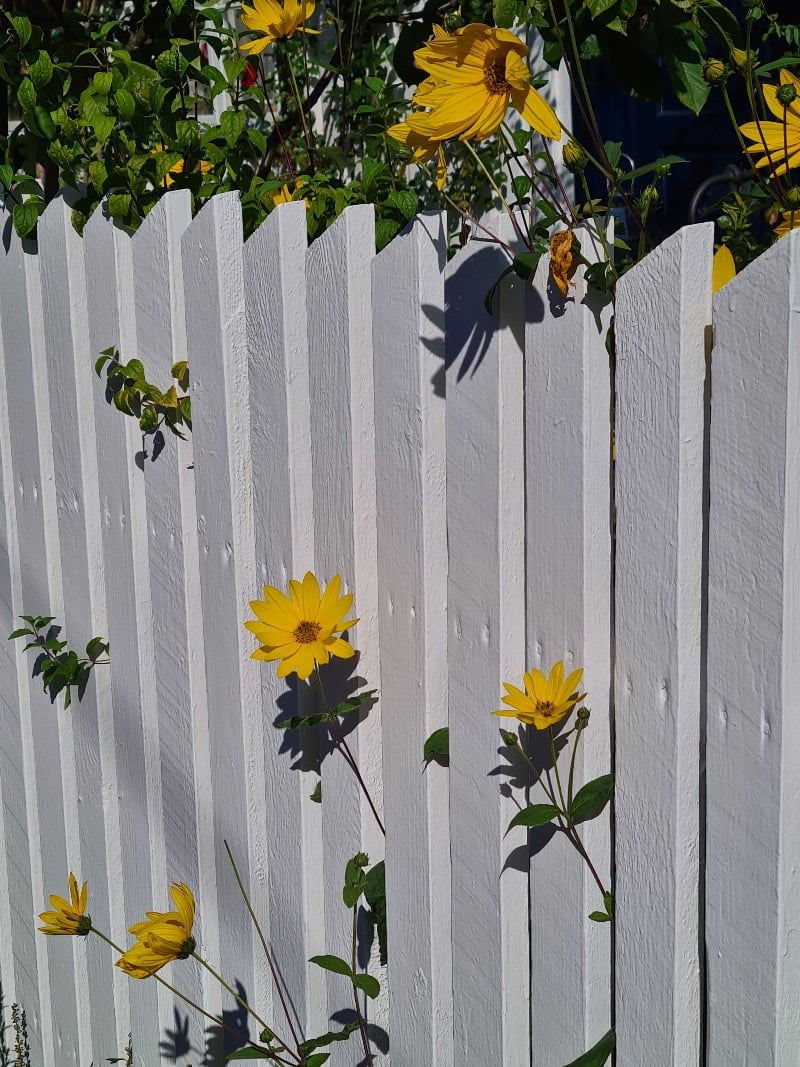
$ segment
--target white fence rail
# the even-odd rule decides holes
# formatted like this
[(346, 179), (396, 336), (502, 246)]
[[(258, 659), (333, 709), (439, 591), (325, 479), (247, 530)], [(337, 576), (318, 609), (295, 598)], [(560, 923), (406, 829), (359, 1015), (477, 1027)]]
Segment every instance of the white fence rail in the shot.
[[(352, 208), (309, 249), (303, 204), (281, 206), (244, 245), (236, 197), (218, 197), (191, 220), (187, 193), (166, 195), (132, 239), (97, 212), (80, 239), (61, 200), (41, 218), (37, 250), (16, 238), (3, 215), (0, 260), (0, 637), (23, 615), (54, 615), (75, 647), (97, 633), (111, 640), (111, 666), (97, 669), (79, 705), (52, 706), (19, 643), (0, 642), (0, 908), (7, 921), (0, 948), (3, 1001), (25, 1007), (36, 1067), (87, 1067), (119, 1052), (132, 1032), (138, 1065), (221, 1063), (224, 1042), (152, 982), (128, 980), (98, 941), (39, 936), (35, 916), (72, 870), (90, 885), (90, 914), (120, 944), (147, 909), (167, 907), (169, 882), (186, 881), (197, 893), (200, 948), (267, 1018), (278, 1018), (278, 1001), (223, 851), (229, 842), (278, 960), (296, 1026), (311, 1036), (351, 1010), (345, 981), (306, 964), (312, 954), (349, 955), (350, 921), (340, 899), (345, 862), (360, 849), (381, 860), (385, 844), (353, 779), (323, 734), (277, 730), (273, 722), (311, 704), (308, 690), (249, 658), (248, 601), (306, 571), (343, 574), (360, 619), (351, 636), (360, 654), (340, 676), (343, 694), (365, 678), (381, 699), (347, 737), (386, 821), (389, 963), (367, 1021), (377, 1063), (403, 1067), (555, 1067), (574, 1059), (616, 1023), (619, 1065), (796, 1065), (800, 1038), (800, 786), (800, 632), (800, 234), (782, 240), (711, 301), (711, 226), (681, 230), (624, 279), (617, 298), (615, 374), (603, 342), (611, 311), (578, 288), (565, 303), (550, 289), (545, 262), (531, 284), (503, 282), (494, 319), (482, 311), (483, 296), (506, 262), (497, 245), (476, 238), (448, 263), (441, 217), (426, 215), (376, 257), (371, 208)], [(492, 718), (504, 682), (559, 659), (584, 667), (592, 715), (578, 772), (582, 781), (616, 771), (615, 812), (585, 826), (588, 848), (618, 895), (615, 928), (587, 920), (598, 894), (574, 853), (545, 829), (502, 836), (526, 781)], [(111, 344), (163, 382), (174, 360), (189, 358), (194, 432), (156, 454), (107, 398), (92, 361)], [(171, 977), (189, 996), (243, 1028), (236, 1005), (190, 960), (173, 965)], [(421, 764), (425, 737), (450, 724), (450, 767)], [(360, 1062), (355, 1040), (333, 1047), (332, 1067)], [(322, 805), (309, 799), (321, 775)]]

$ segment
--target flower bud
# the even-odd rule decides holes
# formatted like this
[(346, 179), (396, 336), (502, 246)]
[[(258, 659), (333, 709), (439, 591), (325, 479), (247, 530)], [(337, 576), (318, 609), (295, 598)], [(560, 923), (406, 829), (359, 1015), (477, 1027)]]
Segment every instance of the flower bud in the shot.
[(639, 205), (640, 209), (643, 213), (647, 213), (657, 204), (659, 197), (658, 190), (652, 185), (648, 185), (642, 191), (639, 197)]
[(745, 50), (736, 48), (731, 50), (730, 55), (730, 62), (739, 72), (746, 72), (750, 65), (750, 54)]
[(790, 208), (796, 208), (800, 207), (800, 188), (794, 186), (786, 191), (786, 201)]
[(706, 61), (703, 67), (703, 75), (704, 79), (708, 84), (713, 85), (721, 84), (726, 80), (728, 73), (726, 66), (720, 59), (713, 58)]
[(583, 172), (587, 166), (588, 160), (587, 154), (581, 145), (571, 139), (563, 148), (563, 161), (565, 166), (570, 172), (578, 174)]
[(583, 706), (577, 710), (577, 720), (581, 723), (585, 724), (589, 721), (590, 715), (590, 709)]
[(793, 84), (784, 84), (779, 87), (776, 94), (779, 102), (786, 106), (792, 104), (795, 100), (797, 96), (797, 91)]
[(512, 731), (500, 730), (501, 736), (505, 745), (512, 747), (516, 747), (518, 743), (518, 738), (516, 733)]
[(459, 9), (458, 11), (446, 13), (443, 18), (442, 24), (444, 29), (449, 33), (454, 33), (465, 25)]

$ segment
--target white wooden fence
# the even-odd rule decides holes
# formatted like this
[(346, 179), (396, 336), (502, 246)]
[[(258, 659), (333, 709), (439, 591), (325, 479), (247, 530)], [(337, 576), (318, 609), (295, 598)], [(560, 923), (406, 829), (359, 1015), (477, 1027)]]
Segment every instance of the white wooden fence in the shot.
[[(132, 240), (98, 211), (78, 238), (60, 200), (40, 220), (38, 250), (16, 239), (3, 215), (0, 260), (0, 635), (11, 632), (20, 614), (56, 615), (74, 647), (98, 633), (111, 639), (111, 666), (97, 669), (80, 704), (52, 706), (19, 642), (0, 641), (0, 958), (4, 1001), (25, 1007), (35, 1067), (97, 1066), (134, 1038), (137, 1065), (222, 1063), (202, 1025), (153, 982), (128, 980), (99, 939), (51, 939), (34, 932), (48, 893), (64, 892), (69, 869), (89, 882), (92, 920), (121, 944), (146, 910), (167, 908), (169, 882), (183, 880), (197, 892), (199, 948), (278, 1026), (279, 1008), (222, 848), (228, 840), (266, 926), (298, 1026), (311, 1036), (350, 1005), (346, 981), (306, 964), (317, 953), (349, 954), (349, 920), (340, 898), (345, 861), (361, 848), (378, 861), (385, 844), (343, 761), (318, 738), (288, 734), (273, 725), (310, 696), (249, 657), (254, 642), (241, 625), (264, 581), (280, 586), (311, 567), (323, 578), (340, 571), (356, 599), (356, 675), (380, 690), (380, 702), (348, 737), (385, 816), (389, 952), (387, 993), (368, 1009), (376, 1063), (405, 1067), (561, 1067), (617, 1024), (619, 1067), (797, 1065), (800, 1046), (800, 549), (800, 234), (791, 234), (711, 300), (711, 225), (688, 228), (669, 239), (619, 285), (615, 383), (602, 338), (611, 314), (579, 289), (566, 303), (554, 298), (543, 262), (534, 283), (504, 282), (496, 319), (483, 313), (483, 296), (506, 262), (498, 247), (478, 237), (447, 263), (441, 217), (428, 214), (375, 257), (371, 207), (353, 207), (308, 250), (303, 203), (284, 205), (243, 245), (236, 196), (217, 197), (192, 221), (187, 192), (168, 193)], [(492, 718), (504, 682), (559, 658), (584, 667), (592, 714), (580, 776), (617, 773), (614, 813), (585, 826), (588, 847), (618, 897), (615, 928), (585, 918), (599, 904), (593, 882), (560, 837), (506, 830), (520, 776)], [(92, 362), (110, 344), (165, 382), (173, 360), (189, 358), (194, 429), (189, 439), (144, 456), (138, 426), (108, 403)], [(192, 960), (165, 972), (188, 995), (243, 1022)], [(425, 737), (450, 723), (451, 767), (421, 764)], [(354, 1040), (333, 1047), (332, 1067), (360, 1062)], [(320, 770), (323, 804), (309, 799)]]

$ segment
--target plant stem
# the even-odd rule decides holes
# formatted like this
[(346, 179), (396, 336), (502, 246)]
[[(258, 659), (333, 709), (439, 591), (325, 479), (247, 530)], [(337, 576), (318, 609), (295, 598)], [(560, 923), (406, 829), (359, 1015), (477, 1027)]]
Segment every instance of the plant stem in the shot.
[(253, 909), (248, 895), (245, 889), (236, 864), (226, 839), (224, 845), (240, 891), (259, 937), (279, 996), (286, 1020), (292, 1035), (293, 1040), (299, 1052), (299, 1040), (292, 1021), (282, 986), (280, 982), (262, 929)]
[[(209, 964), (196, 952), (192, 952), (191, 956), (205, 968), (234, 999), (244, 1011), (248, 1014), (264, 1029), (272, 1031), (270, 1027), (260, 1017), (234, 990), (214, 968)], [(291, 1055), (293, 1055), (286, 1045), (276, 1037), (276, 1039), (284, 1050)]]
[(304, 104), (291, 63), (291, 59), (287, 52), (283, 54), (288, 72), (290, 85), (299, 113), (306, 142), (309, 159), (309, 167), (313, 172), (314, 166), (313, 158), (314, 154), (313, 145), (309, 128), (306, 119)]
[(585, 722), (579, 718), (574, 741), (569, 771), (567, 795), (567, 811), (571, 812), (572, 807), (574, 774), (578, 744), (580, 739), (581, 734), (585, 726)]
[[(261, 1052), (269, 1052), (275, 1062), (291, 1066), (291, 1061), (286, 1060), (255, 1042), (251, 1041), (248, 1036), (241, 1033), (197, 1004), (155, 972), (151, 972), (150, 976), (171, 993), (179, 998), (189, 1006), (245, 1044)], [(124, 951), (106, 935), (92, 925), (91, 930), (119, 954), (124, 956)]]
[(327, 699), (318, 664), (315, 663), (315, 676), (329, 720), (333, 727), (336, 737), (336, 743), (352, 770), (365, 796), (381, 832), (385, 835), (385, 828), (361, 774), (356, 761), (346, 741), (337, 716), (333, 715)]
[(521, 241), (525, 246), (529, 248), (529, 242), (524, 232), (520, 226), (513, 211), (510, 207), (495, 180), (477, 153), (473, 148), (469, 141), (465, 141), (464, 145), (473, 157), (480, 168), (484, 173), (491, 186), (499, 198), (505, 210), (509, 216)]
[[(372, 1067), (373, 1060), (369, 1048), (364, 1021), (360, 1005), (358, 993), (358, 988), (353, 984), (353, 991), (355, 1008), (367, 1065), (367, 1067)], [(358, 909), (357, 904), (353, 907), (352, 936), (351, 969), (355, 976), (357, 961), (356, 953), (357, 937), (357, 911)]]
[(553, 806), (557, 807), (554, 796), (545, 784), (542, 770), (536, 767), (525, 752), (517, 737), (516, 746), (517, 750), (533, 773), (534, 777), (534, 784), (540, 783), (548, 799)]

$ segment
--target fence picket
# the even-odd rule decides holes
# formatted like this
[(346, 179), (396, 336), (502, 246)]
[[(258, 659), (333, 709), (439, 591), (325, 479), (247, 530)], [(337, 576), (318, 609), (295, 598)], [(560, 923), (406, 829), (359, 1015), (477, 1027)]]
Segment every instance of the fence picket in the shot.
[[(226, 194), (207, 204), (182, 236), (182, 255), (187, 343), (190, 359), (194, 457), (207, 692), (217, 898), (221, 914), (219, 960), (225, 979), (258, 1011), (271, 995), (267, 965), (260, 950), (254, 955), (254, 929), (242, 901), (223, 845), (227, 841), (257, 914), (268, 914), (268, 893), (260, 859), (267, 854), (264, 737), (259, 664), (251, 660), (252, 638), (242, 625), (249, 612), (247, 605), (257, 591), (254, 533), (247, 342), (245, 314), (241, 212), (236, 194)], [(226, 996), (228, 1019), (240, 1031), (247, 1022)]]
[(391, 1056), (393, 1064), (450, 1064), (453, 1054), (447, 770), (435, 765), (423, 770), (422, 756), (425, 740), (435, 729), (447, 726), (447, 574), (444, 399), (436, 385), (443, 372), (445, 232), (440, 214), (421, 216), (373, 261), (372, 338), (374, 353), (378, 538), (380, 586), (381, 707), (387, 848), (386, 855), (388, 962), (390, 981)]
[[(6, 332), (0, 327), (0, 474), (3, 515), (0, 525), (0, 829), (2, 835), (0, 863), (0, 909), (8, 918), (1, 959), (3, 1024), (8, 1024), (11, 1004), (18, 1003), (24, 1007), (29, 1019), (40, 1020), (41, 1014), (37, 968), (37, 934), (30, 919), (43, 897), (33, 898), (29, 814), (34, 834), (38, 833), (35, 814), (27, 810), (31, 798), (26, 761), (26, 683), (24, 674), (17, 675), (17, 665), (28, 666), (15, 647), (3, 639), (19, 626), (14, 607), (20, 607), (20, 546), (17, 525), (16, 488), (11, 458), (11, 424), (9, 408), (15, 401), (7, 387), (5, 366), (10, 357), (4, 351)], [(0, 259), (0, 291), (10, 285), (5, 272), (13, 269), (11, 256)], [(0, 206), (0, 232), (10, 241), (11, 216)], [(41, 1040), (38, 1032), (32, 1035), (32, 1052), (42, 1055)], [(0, 320), (7, 315), (0, 295)]]
[[(576, 276), (577, 288), (564, 300), (549, 276), (549, 261), (545, 256), (527, 293), (525, 343), (527, 660), (523, 667), (549, 670), (555, 661), (563, 660), (566, 672), (576, 666), (585, 668), (581, 686), (588, 691), (592, 720), (582, 739), (576, 769), (576, 787), (610, 770), (610, 451), (611, 445), (609, 360), (604, 345), (604, 327), (608, 324), (611, 307), (587, 289), (581, 274)], [(587, 920), (588, 912), (603, 906), (599, 890), (574, 848), (547, 827), (532, 831), (530, 887), (532, 956), (531, 967), (531, 1009), (534, 1064), (565, 1063), (595, 1043), (610, 1025), (610, 928)], [(606, 888), (610, 881), (610, 832), (608, 812), (580, 830), (584, 843)], [(527, 737), (535, 763), (550, 763), (544, 734)], [(598, 240), (584, 231), (581, 235), (584, 256), (592, 262), (601, 254)]]
[[(495, 297), (495, 315), (489, 316), (482, 307), (487, 288), (508, 264), (501, 247), (478, 236), (456, 255), (446, 268), (447, 455), (449, 667), (450, 729), (450, 795), (453, 902), (453, 977), (455, 1028), (455, 1063), (501, 1063), (506, 1067), (526, 1067), (531, 1061), (529, 1028), (518, 1024), (530, 1012), (530, 980), (528, 964), (528, 854), (523, 830), (504, 839), (505, 830), (516, 809), (508, 791), (506, 749), (500, 745), (499, 728), (517, 725), (491, 716), (499, 705), (503, 682), (520, 674), (525, 657), (524, 511), (524, 285), (518, 278), (505, 281)], [(485, 224), (507, 242), (514, 239), (509, 220), (499, 216)]]
[[(110, 643), (110, 689), (106, 697), (110, 709), (101, 741), (102, 775), (110, 802), (106, 812), (111, 938), (123, 947), (130, 943), (128, 928), (145, 917), (146, 911), (166, 909), (167, 899), (155, 890), (152, 875), (151, 838), (158, 842), (159, 829), (154, 824), (154, 773), (151, 722), (154, 709), (151, 690), (144, 706), (140, 641), (146, 625), (147, 590), (145, 517), (134, 459), (142, 444), (136, 421), (118, 411), (105, 391), (105, 375), (91, 381), (98, 457), (98, 481), (108, 611), (106, 635)], [(88, 299), (89, 346), (86, 357), (90, 369), (102, 350), (116, 345), (123, 359), (131, 358), (136, 346), (130, 238), (100, 209), (89, 219), (84, 232), (84, 261)], [(130, 1029), (137, 1054), (158, 1055), (158, 1028), (152, 1022), (158, 1016), (156, 983), (134, 982), (115, 967), (113, 981), (124, 1042)]]
[(797, 764), (800, 754), (798, 715), (800, 619), (797, 531), (800, 524), (800, 392), (798, 312), (800, 308), (800, 235), (794, 232), (779, 241), (714, 298), (713, 401), (711, 410), (708, 617), (707, 816), (706, 883), (708, 968), (708, 1064), (712, 1067), (742, 1063), (788, 1065), (796, 1062), (800, 1033), (797, 1005), (800, 959), (795, 934), (798, 922), (797, 858), (800, 847)]
[[(204, 942), (216, 943), (216, 904), (211, 834), (198, 833), (198, 804), (210, 827), (210, 805), (195, 795), (195, 761), (202, 780), (208, 778), (207, 736), (195, 503), (191, 439), (181, 440), (162, 430), (163, 449), (157, 436), (142, 439), (130, 474), (140, 513), (146, 516), (147, 553), (142, 575), (148, 594), (139, 600), (144, 617), (140, 630), (143, 688), (147, 690), (153, 723), (151, 743), (159, 786), (158, 803), (152, 814), (157, 825), (152, 835), (154, 897), (165, 900), (168, 884), (182, 881), (203, 897), (197, 929)], [(181, 236), (191, 221), (191, 197), (187, 190), (177, 190), (164, 197), (147, 217), (131, 242), (136, 343), (135, 354), (143, 362), (148, 379), (166, 391), (172, 365), (187, 356), (180, 249)], [(200, 1044), (205, 1021), (159, 988), (163, 1029), (167, 1048), (171, 1039), (177, 1056)], [(198, 965), (187, 961), (181, 968), (181, 990), (195, 1002), (202, 1000), (203, 977)], [(200, 868), (213, 875), (200, 880)]]
[[(374, 415), (370, 291), (370, 263), (374, 253), (374, 213), (368, 205), (351, 208), (309, 248), (307, 259), (308, 333), (312, 426), (314, 541), (316, 572), (323, 581), (340, 572), (347, 590), (355, 594), (354, 610), (360, 620), (351, 635), (359, 654), (356, 659), (335, 661), (325, 673), (328, 699), (334, 704), (365, 686), (380, 689), (377, 592)], [(321, 764), (326, 951), (349, 959), (352, 925), (341, 895), (346, 862), (362, 849), (373, 864), (383, 858), (383, 838), (351, 772), (338, 752), (324, 752)], [(379, 814), (382, 810), (380, 726), (380, 703), (365, 716), (351, 716), (341, 724)], [(328, 975), (328, 1014), (349, 1010), (346, 983), (337, 975)], [(343, 1067), (350, 1062), (345, 1045), (332, 1046), (331, 1067)]]
[[(58, 561), (52, 557), (56, 524), (51, 436), (39, 259), (32, 248), (13, 238), (3, 261), (3, 275), (0, 287), (0, 323), (3, 333), (11, 479), (14, 487), (19, 557), (11, 560), (13, 616), (48, 614), (51, 603), (51, 581), (59, 584)], [(34, 908), (52, 892), (64, 892), (70, 861), (77, 865), (68, 848), (61, 756), (65, 718), (44, 694), (39, 677), (32, 677), (31, 657), (18, 642), (16, 652), (28, 821), (29, 857)], [(59, 939), (36, 936), (35, 951), (38, 970), (40, 1019), (33, 1018), (31, 1041), (46, 1067), (79, 1062), (79, 1036), (73, 956)]]
[(616, 758), (617, 894), (621, 905), (617, 925), (618, 1049), (624, 1063), (654, 1058), (669, 1063), (698, 1063), (700, 1046), (699, 915), (701, 656), (705, 344), (710, 321), (712, 226), (685, 228), (660, 245), (619, 287), (617, 314), (617, 383)]
[[(306, 313), (306, 206), (300, 202), (279, 207), (245, 244), (245, 295), (248, 337), (257, 585), (252, 589), (251, 599), (262, 599), (262, 584), (286, 589), (288, 580), (313, 568), (313, 535), (309, 382)], [(270, 947), (286, 990), (293, 1026), (306, 1037), (325, 1031), (327, 1018), (324, 974), (307, 960), (326, 951), (323, 918), (321, 808), (310, 799), (316, 783), (316, 748), (310, 730), (284, 731), (273, 723), (294, 714), (312, 713), (299, 688), (277, 678), (274, 664), (259, 663), (264, 713), (268, 846), (263, 875), (268, 881), (268, 932)], [(289, 1037), (278, 997), (272, 993), (271, 1016), (283, 1041)], [(271, 263), (271, 270), (258, 269), (261, 263)]]

